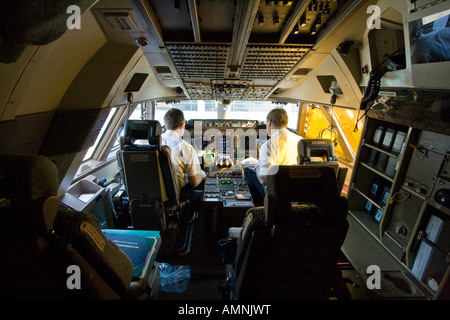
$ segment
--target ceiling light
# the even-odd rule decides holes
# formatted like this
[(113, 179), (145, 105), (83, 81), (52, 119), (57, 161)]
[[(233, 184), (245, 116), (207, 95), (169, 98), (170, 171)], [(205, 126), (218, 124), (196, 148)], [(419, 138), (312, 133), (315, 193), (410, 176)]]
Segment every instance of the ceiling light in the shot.
[(305, 27), (306, 25), (306, 16), (304, 15), (302, 15), (301, 19), (300, 17), (299, 23), (301, 27)]
[(258, 23), (259, 25), (263, 25), (264, 23), (264, 17), (261, 12), (260, 14), (259, 12), (258, 17)]
[(279, 17), (277, 12), (275, 10), (273, 17), (273, 23), (274, 25), (279, 23)]

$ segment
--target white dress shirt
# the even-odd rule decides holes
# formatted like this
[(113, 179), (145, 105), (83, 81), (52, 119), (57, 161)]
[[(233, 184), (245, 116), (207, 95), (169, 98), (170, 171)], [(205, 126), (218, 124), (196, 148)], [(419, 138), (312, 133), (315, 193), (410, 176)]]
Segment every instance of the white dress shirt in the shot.
[(302, 137), (286, 129), (276, 129), (272, 131), (272, 135), (270, 139), (261, 145), (259, 152), (259, 163), (256, 169), (258, 176), (267, 177), (267, 172), (272, 165), (294, 165), (298, 164), (298, 143)]
[(181, 138), (176, 132), (171, 130), (167, 130), (164, 134), (161, 135), (162, 145), (167, 145), (171, 151), (172, 159), (173, 164), (177, 174), (178, 184), (179, 188), (181, 188), (188, 183), (187, 177), (194, 176), (201, 173), (201, 169), (199, 160), (196, 152), (193, 146)]

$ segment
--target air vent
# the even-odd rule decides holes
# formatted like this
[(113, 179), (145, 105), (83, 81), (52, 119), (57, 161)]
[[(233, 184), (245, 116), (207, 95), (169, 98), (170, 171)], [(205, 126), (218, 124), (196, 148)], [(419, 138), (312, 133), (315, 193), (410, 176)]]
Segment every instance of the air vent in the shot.
[(281, 80), (302, 57), (309, 49), (308, 47), (290, 46), (275, 46), (265, 45), (261, 46), (255, 45), (249, 45), (246, 50), (244, 62), (240, 76), (240, 79), (246, 79), (251, 80), (258, 79)]
[(158, 72), (158, 74), (165, 73), (172, 73), (169, 67), (167, 66), (155, 66), (153, 67), (157, 74)]
[(312, 69), (306, 68), (300, 68), (296, 70), (293, 75), (296, 76), (305, 75), (309, 74), (310, 71), (312, 71)]
[(138, 92), (142, 86), (148, 76), (148, 74), (144, 73), (135, 73), (129, 82), (127, 86), (124, 91), (125, 92)]
[(138, 25), (130, 15), (128, 12), (106, 12), (108, 13), (104, 13), (105, 18), (108, 22), (112, 28), (124, 31), (134, 31), (138, 30)]

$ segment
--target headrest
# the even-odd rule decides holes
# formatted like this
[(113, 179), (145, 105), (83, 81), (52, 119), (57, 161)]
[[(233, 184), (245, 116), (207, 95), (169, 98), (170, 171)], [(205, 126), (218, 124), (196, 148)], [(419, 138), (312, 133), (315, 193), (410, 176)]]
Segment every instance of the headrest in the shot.
[(121, 296), (125, 294), (129, 287), (134, 271), (133, 264), (121, 249), (111, 241), (107, 239), (101, 229), (98, 221), (92, 214), (81, 211), (67, 210), (63, 209), (58, 211), (57, 217), (54, 224), (54, 229), (59, 238), (65, 242), (70, 243), (83, 257), (91, 266), (112, 289)]
[[(265, 203), (266, 209), (275, 209), (276, 213), (279, 217), (286, 213), (291, 211), (291, 202), (304, 203), (311, 203), (318, 207), (324, 215), (331, 216), (337, 216), (342, 214), (341, 200), (338, 190), (335, 172), (332, 167), (320, 166), (310, 166), (295, 165), (291, 166), (271, 166), (268, 172), (266, 184), (267, 189)], [(275, 218), (270, 216), (266, 218), (269, 220)], [(269, 201), (269, 208), (267, 207)]]
[(124, 145), (132, 145), (137, 140), (147, 140), (150, 145), (160, 147), (161, 143), (161, 124), (156, 120), (127, 120), (125, 127), (124, 140)]
[(10, 198), (12, 204), (19, 206), (27, 205), (37, 200), (42, 197), (56, 196), (59, 184), (58, 176), (58, 172), (53, 162), (47, 158), (42, 156), (10, 155), (0, 155), (0, 198)]
[[(59, 203), (56, 197), (59, 185), (58, 172), (54, 163), (47, 158), (42, 156), (12, 155), (0, 155), (0, 198), (4, 198), (9, 200), (9, 209), (14, 212), (24, 213), (26, 215), (30, 214), (30, 224), (37, 219), (38, 227), (45, 227), (47, 231), (51, 228)], [(22, 220), (27, 220), (24, 216)]]
[(313, 159), (311, 158), (317, 157), (322, 159), (322, 161), (337, 161), (337, 158), (334, 154), (334, 145), (332, 139), (301, 139), (298, 144), (299, 165), (300, 164), (310, 163)]

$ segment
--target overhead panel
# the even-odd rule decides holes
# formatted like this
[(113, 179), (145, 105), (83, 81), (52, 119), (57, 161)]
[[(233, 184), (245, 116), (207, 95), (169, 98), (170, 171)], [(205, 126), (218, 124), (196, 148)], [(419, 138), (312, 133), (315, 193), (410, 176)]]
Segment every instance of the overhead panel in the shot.
[(199, 45), (195, 44), (167, 44), (167, 48), (181, 77), (184, 81), (192, 79), (223, 79), (224, 77), (226, 67), (226, 63), (230, 48), (230, 45), (224, 44), (203, 44)]
[[(167, 66), (172, 63), (187, 97), (193, 99), (221, 99), (264, 100), (273, 92), (291, 87), (293, 82), (289, 78), (300, 66), (303, 57), (311, 50), (321, 33), (327, 32), (327, 25), (333, 25), (333, 19), (346, 4), (356, 0), (228, 0), (135, 0), (142, 15), (152, 12), (153, 17), (151, 27), (160, 30), (161, 39), (164, 43), (158, 47), (168, 56)], [(124, 15), (113, 21), (127, 21)], [(144, 13), (142, 7), (148, 8)]]
[(290, 71), (293, 67), (309, 49), (309, 47), (279, 46), (269, 46), (249, 45), (247, 48), (244, 63), (240, 74), (240, 78), (250, 80), (255, 79), (280, 80), (286, 73)]
[(253, 86), (251, 81), (235, 80), (213, 80), (209, 82), (186, 82), (185, 85), (192, 99), (201, 100), (216, 100), (220, 101), (229, 100), (247, 100), (249, 101), (262, 100), (268, 93), (271, 90), (272, 86)]

